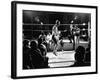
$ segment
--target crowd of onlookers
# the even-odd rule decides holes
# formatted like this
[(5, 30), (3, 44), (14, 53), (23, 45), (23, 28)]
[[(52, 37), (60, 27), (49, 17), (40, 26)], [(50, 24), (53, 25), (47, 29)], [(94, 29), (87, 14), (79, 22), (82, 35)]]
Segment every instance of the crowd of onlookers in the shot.
[(28, 40), (24, 40), (23, 43), (23, 69), (28, 69), (41, 68), (48, 68), (49, 67), (48, 64), (48, 57), (46, 57), (47, 51), (46, 50), (46, 46), (43, 44), (38, 44), (38, 42), (39, 41), (35, 40), (29, 42)]
[[(29, 69), (44, 68), (49, 68), (48, 62), (49, 58), (45, 55), (47, 54), (47, 49), (45, 43), (41, 43), (44, 42), (40, 40), (42, 39), (37, 39), (39, 40), (33, 40), (31, 41), (27, 40), (23, 40), (23, 69)], [(78, 46), (76, 50), (75, 51), (75, 61), (74, 65), (71, 66), (90, 66), (91, 58), (90, 45), (89, 43), (88, 48), (85, 49), (83, 46)]]

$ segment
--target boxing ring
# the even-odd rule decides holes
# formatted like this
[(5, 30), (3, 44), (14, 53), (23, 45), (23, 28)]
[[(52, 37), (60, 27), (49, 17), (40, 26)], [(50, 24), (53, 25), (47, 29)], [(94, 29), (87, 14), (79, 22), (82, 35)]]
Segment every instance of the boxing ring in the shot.
[(52, 67), (65, 67), (73, 65), (75, 61), (74, 57), (75, 51), (60, 51), (56, 53), (59, 55), (55, 56), (52, 52), (48, 52), (47, 57), (49, 57), (49, 66)]
[[(48, 51), (47, 56), (49, 59), (49, 66), (52, 67), (67, 67), (73, 65), (75, 61), (74, 54), (75, 56), (75, 50), (72, 50), (73, 46), (73, 44), (69, 43), (69, 40), (64, 40), (65, 43), (64, 48), (63, 50), (65, 51), (63, 51), (59, 50), (61, 51), (57, 51), (57, 56), (54, 55), (53, 52), (49, 52)], [(78, 43), (79, 46), (84, 46), (86, 49), (88, 46), (88, 42), (86, 41), (79, 41), (79, 45)], [(59, 47), (60, 49), (60, 46)]]
[[(58, 45), (57, 56), (54, 55), (52, 49), (53, 51), (53, 45), (50, 45), (50, 47), (51, 51), (47, 51), (47, 55), (46, 55), (49, 59), (48, 63), (49, 61), (49, 66), (52, 67), (67, 67), (73, 65), (75, 61), (74, 54), (75, 56), (75, 50), (78, 46), (82, 46), (86, 48), (88, 47), (89, 41), (87, 41), (79, 40), (78, 44), (77, 41), (74, 40), (74, 42), (73, 40), (71, 44), (68, 38), (64, 38), (63, 41), (64, 45), (63, 46), (63, 51), (61, 51), (61, 45), (60, 44)], [(28, 26), (29, 25), (34, 27), (35, 26), (40, 26), (42, 27), (38, 29), (40, 30), (36, 30), (32, 29), (31, 28), (31, 31), (35, 32), (33, 31), (42, 31), (46, 33), (51, 32), (52, 32), (51, 28), (49, 29), (44, 29), (46, 28), (42, 26), (52, 26), (55, 24), (22, 24)], [(88, 32), (88, 36), (90, 39), (90, 31), (91, 31), (90, 27), (90, 23), (86, 24), (85, 25), (83, 24), (60, 24), (60, 26), (73, 26), (71, 25), (79, 26), (85, 26), (89, 27), (86, 29), (82, 28), (84, 29), (80, 29), (80, 31), (87, 31)], [(62, 32), (68, 31), (66, 30), (58, 30)], [(26, 31), (30, 31), (30, 30), (30, 29), (26, 29)], [(84, 35), (80, 35), (83, 36), (84, 38)], [(23, 31), (25, 31), (24, 28)]]

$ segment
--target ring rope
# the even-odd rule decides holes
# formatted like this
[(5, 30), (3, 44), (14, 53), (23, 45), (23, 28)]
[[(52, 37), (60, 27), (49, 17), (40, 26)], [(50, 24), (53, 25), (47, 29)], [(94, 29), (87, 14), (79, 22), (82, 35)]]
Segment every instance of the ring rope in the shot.
[[(42, 25), (40, 26), (45, 25), (56, 25), (54, 24), (39, 24), (27, 23), (23, 23), (23, 25)], [(84, 24), (59, 24), (62, 25), (77, 25), (75, 26), (80, 25), (84, 26)], [(85, 24), (85, 26), (87, 25), (89, 24)]]
[[(37, 30), (26, 29), (24, 30), (22, 31), (53, 31), (51, 30)], [(80, 31), (87, 31), (89, 29), (80, 29)], [(58, 31), (65, 32), (70, 30), (60, 30)]]

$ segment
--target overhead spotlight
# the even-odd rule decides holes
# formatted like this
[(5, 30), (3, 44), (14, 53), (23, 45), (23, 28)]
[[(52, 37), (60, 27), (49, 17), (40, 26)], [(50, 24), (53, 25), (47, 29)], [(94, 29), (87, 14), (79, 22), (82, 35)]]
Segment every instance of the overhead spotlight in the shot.
[(75, 19), (76, 21), (77, 17), (76, 15), (74, 19)]
[(42, 21), (41, 24), (42, 25), (43, 25)]
[(85, 26), (87, 24), (85, 23), (81, 24)]
[(87, 29), (84, 28), (81, 30), (85, 31)]
[(72, 19), (71, 23), (75, 22), (73, 21)]

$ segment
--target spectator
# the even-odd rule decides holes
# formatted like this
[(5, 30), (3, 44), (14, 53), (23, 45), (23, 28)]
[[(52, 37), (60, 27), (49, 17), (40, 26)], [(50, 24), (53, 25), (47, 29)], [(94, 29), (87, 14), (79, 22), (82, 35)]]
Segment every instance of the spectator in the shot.
[(43, 44), (42, 43), (39, 47), (39, 48), (44, 59), (44, 67), (48, 68), (49, 67), (48, 64), (48, 57), (46, 57), (47, 51), (47, 49), (45, 45)]
[(28, 40), (24, 40), (23, 43), (23, 69), (27, 69), (30, 68), (30, 64), (29, 55), (29, 49), (30, 51), (29, 45), (29, 41)]
[(85, 61), (90, 64), (91, 62), (91, 49), (90, 51), (91, 47), (89, 42), (87, 49), (86, 47), (86, 50)]
[(81, 46), (79, 46), (76, 50), (75, 57), (75, 61), (77, 62), (73, 63), (75, 64), (71, 66), (87, 66), (88, 64), (84, 62), (85, 54), (85, 48)]
[(38, 40), (39, 45), (42, 44), (44, 44), (47, 48), (46, 36), (43, 31), (42, 33), (41, 31), (41, 35), (40, 33)]
[(38, 47), (38, 42), (35, 40), (31, 42), (30, 47), (31, 45), (30, 56), (31, 63), (34, 69), (35, 68), (44, 68), (44, 61), (45, 63), (44, 58), (41, 53), (41, 52)]

